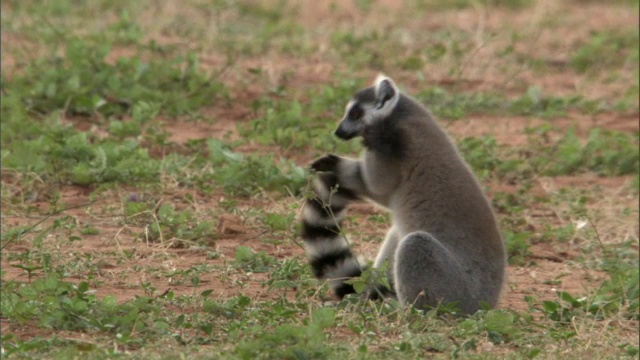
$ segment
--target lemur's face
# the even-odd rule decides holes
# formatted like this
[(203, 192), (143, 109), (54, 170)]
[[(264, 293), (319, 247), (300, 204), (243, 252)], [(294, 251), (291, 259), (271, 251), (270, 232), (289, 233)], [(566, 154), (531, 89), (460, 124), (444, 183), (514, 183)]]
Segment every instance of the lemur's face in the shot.
[(335, 132), (336, 136), (344, 140), (349, 140), (355, 137), (362, 135), (364, 129), (371, 119), (371, 113), (373, 109), (372, 104), (360, 101), (361, 100), (354, 99), (347, 104), (345, 114), (343, 118), (340, 122), (339, 126)]
[(355, 94), (353, 99), (347, 104), (345, 114), (335, 132), (336, 136), (344, 140), (349, 140), (358, 136), (362, 136), (364, 129), (372, 123), (383, 119), (390, 115), (396, 105), (399, 98), (400, 94), (390, 78), (379, 76), (374, 86), (369, 87), (361, 90)]

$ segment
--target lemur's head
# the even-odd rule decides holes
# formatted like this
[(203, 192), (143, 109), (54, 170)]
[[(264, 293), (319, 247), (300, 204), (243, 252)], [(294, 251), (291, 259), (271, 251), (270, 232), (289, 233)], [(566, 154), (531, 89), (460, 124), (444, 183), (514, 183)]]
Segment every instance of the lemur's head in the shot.
[(358, 136), (362, 136), (365, 128), (390, 116), (397, 104), (400, 97), (400, 93), (393, 80), (383, 75), (378, 75), (373, 86), (358, 91), (349, 102), (346, 107), (346, 112), (337, 129), (334, 134), (341, 139), (348, 140)]

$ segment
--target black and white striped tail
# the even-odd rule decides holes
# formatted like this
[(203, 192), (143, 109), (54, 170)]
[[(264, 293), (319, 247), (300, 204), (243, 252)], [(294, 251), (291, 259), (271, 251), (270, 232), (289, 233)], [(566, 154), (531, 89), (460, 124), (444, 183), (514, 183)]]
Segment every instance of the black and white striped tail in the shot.
[(319, 279), (327, 280), (330, 286), (339, 299), (355, 291), (352, 285), (345, 284), (344, 281), (361, 275), (362, 271), (361, 265), (352, 253), (347, 240), (340, 232), (340, 225), (344, 216), (348, 203), (359, 198), (351, 191), (337, 186), (337, 176), (332, 173), (319, 173), (314, 183), (315, 196), (307, 200), (304, 206), (302, 217), (302, 237), (304, 241), (304, 246), (314, 274)]

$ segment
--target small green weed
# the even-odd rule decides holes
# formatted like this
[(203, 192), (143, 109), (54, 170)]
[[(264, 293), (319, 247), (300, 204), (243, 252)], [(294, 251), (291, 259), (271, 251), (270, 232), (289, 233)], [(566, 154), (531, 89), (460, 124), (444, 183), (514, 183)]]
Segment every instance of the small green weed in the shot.
[(508, 259), (508, 263), (516, 265), (524, 265), (526, 257), (530, 254), (530, 242), (532, 235), (530, 232), (521, 232), (515, 233), (509, 232), (505, 234), (504, 238)]
[(489, 310), (485, 312), (481, 311), (467, 319), (461, 321), (457, 326), (457, 330), (468, 335), (472, 333), (485, 333), (490, 341), (495, 344), (513, 341), (519, 339), (522, 335), (522, 326), (531, 320), (515, 312), (506, 310)]
[(246, 309), (251, 303), (251, 299), (246, 296), (242, 295), (227, 300), (223, 302), (217, 302), (209, 299), (205, 300), (203, 306), (203, 310), (208, 313), (218, 316), (229, 318), (236, 318), (240, 316)]
[(277, 260), (274, 258), (268, 255), (263, 251), (255, 252), (250, 248), (245, 246), (240, 246), (236, 248), (236, 253), (234, 263), (235, 266), (247, 272), (267, 272), (270, 267), (277, 264)]
[(640, 265), (637, 256), (637, 252), (633, 247), (633, 242), (627, 242), (619, 247), (615, 247), (611, 249), (607, 249), (603, 265), (603, 269), (608, 273), (610, 278), (601, 285), (597, 292), (598, 296), (595, 303), (602, 304), (604, 316), (614, 313), (623, 313), (625, 317), (640, 320), (640, 280), (638, 277), (638, 269)]
[(307, 288), (314, 292), (316, 291), (317, 281), (311, 277), (307, 263), (302, 263), (296, 259), (286, 259), (279, 266), (275, 267), (271, 270), (267, 284), (270, 289), (293, 289), (301, 293), (302, 288)]
[(388, 263), (386, 263), (382, 266), (375, 268), (370, 266), (369, 268), (365, 269), (359, 277), (347, 280), (345, 283), (352, 285), (357, 294), (362, 294), (366, 291), (391, 290), (391, 286), (389, 282), (388, 271)]

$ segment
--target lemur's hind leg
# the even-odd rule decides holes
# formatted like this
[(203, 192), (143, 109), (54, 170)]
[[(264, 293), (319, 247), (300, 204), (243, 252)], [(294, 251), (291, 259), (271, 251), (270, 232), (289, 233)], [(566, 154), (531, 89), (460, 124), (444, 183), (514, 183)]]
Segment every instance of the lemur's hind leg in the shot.
[(394, 269), (396, 294), (399, 300), (403, 305), (413, 305), (418, 308), (432, 307), (456, 301), (456, 307), (466, 313), (473, 313), (479, 309), (479, 302), (473, 288), (481, 284), (474, 285), (469, 283), (469, 274), (465, 273), (458, 259), (439, 241), (428, 232), (419, 231), (410, 234), (401, 239), (396, 250)]
[(396, 228), (392, 227), (387, 233), (386, 237), (378, 253), (374, 263), (374, 267), (378, 268), (383, 266), (384, 262), (388, 260), (388, 263), (390, 274), (392, 274), (394, 262), (395, 255), (398, 244), (400, 240), (400, 237)]
[(378, 286), (374, 289), (370, 290), (368, 298), (373, 299), (378, 299), (382, 297), (395, 297), (394, 280), (394, 276), (393, 274), (394, 270), (395, 254), (400, 238), (400, 237), (396, 228), (392, 227), (387, 233), (386, 237), (378, 253), (374, 263), (374, 268), (380, 269), (385, 266), (387, 266), (386, 276), (389, 282), (390, 288), (387, 288), (383, 286)]

